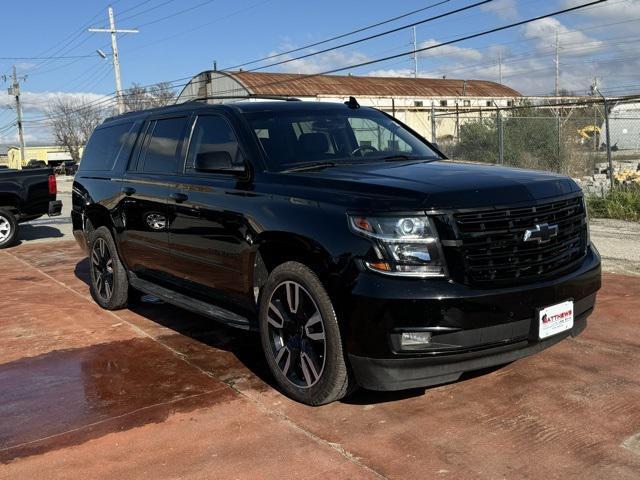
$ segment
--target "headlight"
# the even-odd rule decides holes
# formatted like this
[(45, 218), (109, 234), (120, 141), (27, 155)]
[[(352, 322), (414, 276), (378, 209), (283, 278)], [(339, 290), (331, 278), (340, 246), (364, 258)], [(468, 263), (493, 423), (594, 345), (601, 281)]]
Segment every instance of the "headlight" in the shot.
[(374, 241), (376, 258), (366, 261), (367, 267), (378, 272), (391, 275), (426, 277), (440, 277), (445, 275), (444, 265), (441, 257), (435, 229), (427, 216), (378, 216), (374, 217), (356, 216), (349, 216), (349, 228), (355, 233), (370, 238)]

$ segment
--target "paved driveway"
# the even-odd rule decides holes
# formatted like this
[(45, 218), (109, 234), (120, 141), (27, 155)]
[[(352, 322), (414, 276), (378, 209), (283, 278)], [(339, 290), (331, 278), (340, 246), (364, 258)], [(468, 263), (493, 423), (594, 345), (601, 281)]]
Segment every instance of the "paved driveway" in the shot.
[(387, 394), (362, 391), (345, 401), (315, 408), (295, 404), (272, 388), (256, 336), (220, 327), (210, 320), (166, 305), (143, 304), (135, 309), (109, 313), (98, 308), (88, 296), (86, 261), (72, 241), (26, 244), (0, 252), (0, 478), (374, 478), (514, 478), (575, 479), (596, 478), (639, 479), (640, 470), (640, 406), (640, 278), (606, 274), (596, 310), (586, 331), (579, 338), (567, 340), (540, 354), (439, 387)]

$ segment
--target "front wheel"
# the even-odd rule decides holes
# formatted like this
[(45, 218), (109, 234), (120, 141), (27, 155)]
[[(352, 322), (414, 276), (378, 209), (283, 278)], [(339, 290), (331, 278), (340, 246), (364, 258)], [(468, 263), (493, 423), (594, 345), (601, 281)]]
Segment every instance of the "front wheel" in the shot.
[(320, 405), (332, 402), (346, 396), (354, 384), (345, 359), (340, 330), (331, 300), (319, 279), (308, 267), (296, 262), (287, 262), (274, 269), (267, 279), (260, 301), (260, 331), (262, 344), (268, 365), (278, 384), (285, 394), (296, 400), (309, 405)]

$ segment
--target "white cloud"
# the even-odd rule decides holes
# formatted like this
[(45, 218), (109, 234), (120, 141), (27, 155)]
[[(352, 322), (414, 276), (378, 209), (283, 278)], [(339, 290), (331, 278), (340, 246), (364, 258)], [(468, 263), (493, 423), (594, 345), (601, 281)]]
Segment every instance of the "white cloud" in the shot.
[(578, 29), (571, 29), (562, 24), (560, 21), (554, 18), (545, 18), (532, 23), (526, 24), (523, 29), (524, 38), (535, 40), (537, 48), (543, 50), (547, 50), (555, 45), (556, 31), (558, 34), (559, 44), (574, 47), (584, 45), (588, 46), (590, 53), (602, 47), (604, 42), (588, 36)]
[[(311, 57), (297, 60), (293, 60), (278, 67), (282, 70), (291, 73), (301, 73), (308, 74), (317, 73), (345, 66), (366, 62), (370, 58), (362, 52), (343, 52), (334, 50), (326, 53)], [(291, 60), (292, 56), (286, 55), (279, 58), (279, 61), (284, 60)], [(277, 53), (276, 51), (272, 55)]]
[[(477, 50), (470, 48), (459, 47), (455, 45), (444, 45), (444, 46), (421, 52), (418, 53), (419, 57), (431, 57), (435, 56), (442, 57), (449, 57), (460, 60), (473, 60), (477, 61), (482, 59), (483, 55)], [(429, 39), (419, 43), (419, 48), (425, 48), (440, 44), (443, 42), (433, 39)]]
[(368, 76), (381, 77), (409, 77), (413, 76), (413, 69), (381, 69), (368, 72)]
[(495, 0), (494, 2), (481, 6), (480, 9), (484, 12), (494, 14), (503, 19), (512, 20), (518, 18), (518, 12), (516, 2), (516, 0)]
[[(21, 100), (24, 120), (25, 142), (30, 143), (51, 142), (51, 134), (45, 122), (30, 123), (32, 119), (36, 118), (40, 119), (46, 115), (48, 110), (55, 100), (60, 98), (75, 101), (80, 101), (84, 103), (95, 102), (99, 105), (101, 105), (100, 101), (108, 98), (108, 96), (93, 93), (81, 92), (35, 92), (23, 91), (21, 95)], [(0, 125), (1, 127), (13, 121), (15, 116), (14, 101), (14, 97), (7, 95), (0, 95), (0, 112), (4, 112), (8, 108), (12, 109), (12, 115), (3, 115)], [(15, 144), (18, 142), (17, 130), (13, 129), (0, 135), (0, 145)]]
[[(616, 0), (575, 11), (575, 14), (597, 20), (605, 23), (619, 21), (623, 21), (640, 16), (640, 0)], [(563, 8), (570, 8), (585, 3), (584, 0), (563, 0)]]
[(61, 99), (73, 101), (78, 101), (82, 103), (97, 102), (108, 98), (108, 96), (93, 93), (73, 92), (23, 92), (21, 98), (24, 115), (31, 113), (38, 114), (45, 114), (50, 107), (57, 99)]

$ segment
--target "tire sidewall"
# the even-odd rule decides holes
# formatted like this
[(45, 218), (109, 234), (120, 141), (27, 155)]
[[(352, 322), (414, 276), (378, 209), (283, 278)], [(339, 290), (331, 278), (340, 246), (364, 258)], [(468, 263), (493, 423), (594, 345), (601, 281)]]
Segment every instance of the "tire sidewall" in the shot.
[[(267, 363), (279, 386), (287, 395), (298, 401), (311, 405), (319, 405), (335, 399), (329, 398), (336, 389), (336, 385), (344, 383), (344, 378), (339, 377), (345, 374), (343, 349), (339, 326), (333, 306), (326, 291), (317, 277), (307, 268), (303, 265), (295, 262), (288, 262), (273, 270), (261, 292), (259, 320), (261, 340)], [(326, 351), (323, 373), (317, 383), (307, 388), (301, 388), (293, 385), (276, 364), (269, 335), (267, 317), (270, 298), (276, 288), (284, 281), (294, 281), (300, 284), (307, 292), (311, 296), (322, 316), (324, 326)]]
[(7, 248), (12, 246), (16, 243), (18, 234), (18, 224), (16, 219), (14, 215), (10, 212), (4, 209), (0, 208), (0, 217), (1, 217), (7, 220), (10, 226), (10, 233), (7, 239), (1, 242), (0, 243), (0, 249)]
[[(117, 250), (112, 235), (108, 228), (104, 227), (100, 227), (92, 232), (89, 253), (90, 285), (91, 294), (94, 301), (104, 309), (113, 310), (121, 308), (126, 305), (127, 299), (127, 294), (129, 287), (126, 272), (119, 258)], [(94, 246), (98, 239), (103, 239), (105, 242), (113, 261), (113, 285), (111, 297), (106, 300), (99, 295), (96, 289), (94, 281), (94, 267), (92, 259), (93, 250)]]

